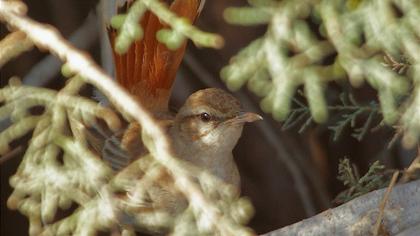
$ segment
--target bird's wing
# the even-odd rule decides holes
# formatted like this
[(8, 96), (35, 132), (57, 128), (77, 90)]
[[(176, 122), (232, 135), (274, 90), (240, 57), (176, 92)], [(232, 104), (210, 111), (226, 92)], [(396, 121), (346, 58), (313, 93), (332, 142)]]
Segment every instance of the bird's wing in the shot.
[[(167, 111), (170, 92), (173, 83), (179, 66), (182, 60), (186, 46), (186, 41), (177, 50), (170, 50), (156, 39), (156, 33), (160, 30), (168, 27), (159, 20), (156, 16), (149, 12), (146, 12), (140, 22), (144, 32), (144, 37), (134, 42), (126, 53), (122, 55), (113, 50), (113, 54), (116, 68), (116, 76), (119, 83), (138, 99), (141, 103), (152, 111)], [(203, 1), (197, 0), (174, 0), (169, 7), (171, 11), (181, 17), (187, 18), (190, 22), (194, 22), (201, 10)], [(109, 27), (109, 36), (112, 47), (114, 48), (117, 32)]]
[[(110, 132), (110, 131), (106, 126), (101, 123), (96, 123), (96, 124), (86, 129), (86, 136), (88, 143), (95, 153), (99, 156), (108, 164), (115, 170), (118, 171), (128, 166), (131, 162), (139, 157), (144, 155), (148, 153), (147, 149), (144, 146), (140, 138), (134, 139), (137, 131), (139, 136), (141, 130), (134, 127), (128, 127), (127, 129), (121, 130), (115, 133)], [(126, 135), (129, 129), (131, 139)]]
[[(131, 123), (119, 131), (115, 132), (111, 132), (109, 128), (102, 122), (98, 122), (95, 124), (90, 126), (85, 129), (86, 138), (89, 145), (93, 151), (115, 170), (118, 171), (126, 167), (132, 162), (137, 159), (148, 154), (149, 152), (142, 141), (141, 136), (141, 126), (137, 123)], [(165, 130), (167, 130), (171, 127), (173, 120), (172, 114), (166, 113), (157, 117), (159, 125)]]

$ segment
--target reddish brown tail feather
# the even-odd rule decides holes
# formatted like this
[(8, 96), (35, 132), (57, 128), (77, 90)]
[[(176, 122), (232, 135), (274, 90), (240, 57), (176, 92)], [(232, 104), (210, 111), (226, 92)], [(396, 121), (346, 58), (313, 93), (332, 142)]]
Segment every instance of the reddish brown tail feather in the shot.
[[(168, 27), (161, 23), (157, 17), (147, 11), (140, 22), (144, 32), (144, 37), (140, 40), (134, 42), (126, 53), (122, 55), (117, 54), (113, 49), (113, 53), (115, 64), (117, 81), (139, 100), (145, 106), (155, 112), (168, 110), (168, 102), (172, 85), (186, 48), (186, 41), (178, 50), (170, 50), (163, 44), (157, 41), (156, 36), (156, 32), (163, 28)], [(199, 13), (200, 0), (174, 0), (170, 6), (170, 10), (174, 12), (179, 16), (185, 17), (194, 22)], [(114, 44), (117, 32), (115, 30), (109, 29), (108, 31), (111, 44), (114, 50)]]

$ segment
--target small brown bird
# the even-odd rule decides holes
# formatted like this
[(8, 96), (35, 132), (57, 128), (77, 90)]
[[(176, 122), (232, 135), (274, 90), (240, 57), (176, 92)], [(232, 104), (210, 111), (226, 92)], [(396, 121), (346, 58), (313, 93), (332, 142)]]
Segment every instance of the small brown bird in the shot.
[[(230, 94), (220, 89), (212, 88), (200, 90), (190, 95), (184, 104), (175, 115), (169, 112), (168, 103), (170, 92), (176, 73), (185, 51), (186, 42), (178, 50), (172, 51), (156, 40), (156, 32), (161, 29), (167, 27), (160, 22), (158, 18), (148, 11), (140, 22), (145, 33), (143, 39), (135, 42), (125, 55), (120, 55), (114, 52), (117, 81), (135, 96), (139, 102), (150, 110), (165, 128), (172, 144), (175, 156), (207, 171), (237, 189), (238, 195), (240, 190), (240, 178), (238, 170), (233, 158), (232, 151), (241, 135), (244, 123), (262, 119), (259, 115), (242, 111), (239, 101)], [(110, 135), (100, 129), (90, 129), (87, 135), (90, 143), (109, 164), (117, 171), (121, 170), (138, 158), (148, 153), (141, 140), (141, 126), (136, 123), (130, 123), (126, 129), (116, 134)], [(163, 209), (169, 212), (179, 211), (184, 205), (176, 192), (161, 186), (157, 188), (151, 188), (149, 193), (151, 205), (155, 208)], [(170, 6), (171, 11), (194, 22), (200, 11), (202, 2), (198, 0), (174, 0)], [(109, 33), (111, 44), (114, 45), (116, 31), (110, 30)]]
[(197, 91), (189, 97), (177, 114), (172, 124), (168, 130), (175, 149), (179, 157), (207, 170), (224, 181), (234, 186), (239, 190), (240, 184), (240, 180), (238, 170), (233, 158), (232, 151), (241, 135), (243, 126), (247, 122), (251, 122), (262, 119), (259, 115), (252, 113), (242, 111), (238, 100), (231, 95), (220, 89), (212, 88)]

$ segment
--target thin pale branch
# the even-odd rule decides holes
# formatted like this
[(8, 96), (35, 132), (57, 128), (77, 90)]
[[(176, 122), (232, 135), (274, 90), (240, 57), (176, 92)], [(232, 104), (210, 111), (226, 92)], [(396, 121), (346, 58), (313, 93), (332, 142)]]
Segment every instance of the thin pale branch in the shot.
[(6, 63), (13, 58), (21, 54), (26, 51), (28, 51), (33, 48), (33, 43), (29, 40), (27, 39), (25, 34), (19, 31), (8, 34), (4, 39), (0, 41), (0, 48), (2, 49), (0, 52), (0, 68)]
[(0, 157), (0, 165), (1, 165), (7, 161), (17, 156), (22, 152), (23, 152), (24, 148), (23, 146), (18, 146), (18, 147), (12, 150), (4, 155)]
[(390, 183), (379, 206), (379, 215), (377, 219), (376, 223), (374, 227), (374, 236), (377, 236), (379, 232), (382, 222), (384, 215), (385, 207), (388, 200), (390, 194), (397, 180), (398, 174), (399, 176), (399, 171), (395, 171), (393, 175)]
[[(135, 101), (126, 91), (108, 76), (95, 64), (91, 58), (75, 48), (63, 38), (60, 34), (50, 27), (39, 23), (27, 17), (19, 12), (10, 11), (8, 2), (0, 2), (0, 19), (7, 22), (12, 27), (21, 30), (39, 47), (47, 49), (52, 53), (58, 56), (61, 60), (65, 61), (71, 70), (84, 78), (86, 82), (90, 83), (102, 91), (128, 120), (134, 120), (140, 123), (146, 133), (150, 136), (153, 141), (153, 146), (150, 151), (159, 162), (173, 173), (176, 185), (187, 197), (190, 203), (202, 211), (211, 224), (222, 232), (231, 233), (230, 223), (222, 216), (220, 211), (205, 197), (199, 189), (196, 183), (190, 180), (193, 179), (188, 172), (177, 160), (173, 158), (171, 153), (168, 139), (165, 133), (146, 109)], [(242, 229), (235, 228), (245, 233)]]
[[(60, 68), (62, 63), (53, 55), (48, 55), (42, 60), (33, 66), (29, 72), (23, 77), (23, 83), (28, 85), (37, 86), (41, 86), (45, 84), (60, 72)], [(98, 36), (97, 32), (98, 26), (98, 22), (95, 14), (90, 13), (80, 27), (74, 32), (73, 32), (69, 38), (69, 41), (75, 46), (81, 49), (86, 49), (93, 45)]]

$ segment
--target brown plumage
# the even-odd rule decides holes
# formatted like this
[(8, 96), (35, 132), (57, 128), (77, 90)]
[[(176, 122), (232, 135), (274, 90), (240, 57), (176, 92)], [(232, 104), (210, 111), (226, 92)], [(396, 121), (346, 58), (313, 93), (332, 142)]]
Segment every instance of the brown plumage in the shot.
[[(217, 88), (210, 88), (197, 91), (188, 98), (177, 114), (171, 114), (168, 110), (168, 102), (172, 85), (178, 68), (185, 50), (186, 42), (178, 50), (172, 51), (156, 40), (156, 32), (165, 27), (153, 14), (147, 11), (140, 23), (144, 31), (144, 38), (134, 43), (125, 55), (119, 55), (114, 51), (117, 81), (123, 86), (143, 105), (147, 107), (155, 116), (166, 131), (171, 143), (175, 156), (180, 159), (207, 171), (235, 188), (239, 195), (240, 189), (240, 180), (239, 173), (233, 158), (232, 151), (241, 135), (244, 123), (253, 122), (262, 118), (256, 114), (242, 111), (239, 101), (229, 93)], [(148, 153), (141, 139), (141, 126), (137, 123), (131, 123), (123, 130), (114, 134), (110, 134), (99, 125), (88, 130), (87, 137), (93, 149), (115, 170), (130, 173), (131, 179), (139, 180), (145, 176), (144, 170), (138, 170), (139, 165), (128, 165), (136, 160), (147, 162), (150, 156), (138, 159)], [(173, 185), (173, 180), (168, 172), (162, 171), (154, 183), (144, 189), (138, 190), (135, 185), (129, 187), (124, 197), (139, 203), (135, 211), (127, 218), (122, 217), (120, 221), (132, 220), (142, 214), (152, 211), (165, 211), (172, 215), (184, 210), (187, 205), (186, 199)], [(174, 0), (170, 6), (171, 10), (179, 15), (188, 18), (192, 23), (199, 14), (200, 0)], [(147, 191), (148, 199), (132, 199), (137, 191)], [(111, 30), (109, 34), (112, 46), (116, 36), (116, 32)]]
[[(177, 50), (170, 50), (156, 39), (156, 34), (160, 29), (167, 28), (155, 15), (147, 11), (139, 22), (144, 32), (143, 38), (134, 42), (130, 47), (127, 52), (121, 55), (117, 53), (115, 49), (115, 40), (117, 35), (117, 31), (108, 26), (108, 34), (111, 45), (115, 64), (116, 78), (119, 84), (128, 90), (140, 103), (151, 111), (157, 118), (162, 120), (162, 124), (167, 126), (173, 116), (168, 109), (168, 103), (172, 85), (175, 79), (176, 73), (183, 57), (187, 43), (185, 41)], [(88, 135), (91, 145), (95, 147), (106, 161), (110, 163), (113, 168), (117, 170), (121, 169), (126, 166), (137, 157), (146, 154), (147, 151), (139, 138), (141, 131), (141, 127), (136, 122), (128, 125), (127, 129), (111, 136), (105, 131), (103, 127), (98, 126), (91, 130)], [(182, 17), (194, 22), (200, 13), (201, 0), (173, 0), (169, 7), (171, 11)], [(130, 7), (131, 1), (124, 6), (119, 8), (119, 12), (124, 12)]]

